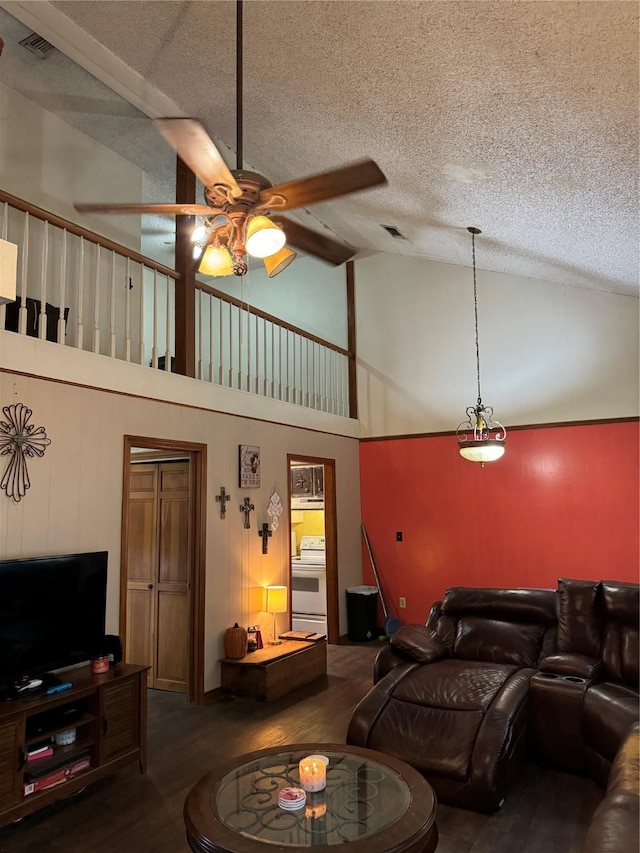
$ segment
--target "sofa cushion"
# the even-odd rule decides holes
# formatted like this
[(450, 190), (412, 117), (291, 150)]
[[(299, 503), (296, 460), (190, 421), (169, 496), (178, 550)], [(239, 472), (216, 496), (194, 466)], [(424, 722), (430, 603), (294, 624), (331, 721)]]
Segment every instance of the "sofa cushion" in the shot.
[(602, 616), (600, 600), (601, 584), (597, 582), (562, 578), (558, 582), (559, 609), (558, 632), (558, 651), (599, 658), (602, 626)]
[(525, 623), (540, 622), (548, 624), (557, 621), (557, 596), (555, 591), (538, 589), (507, 589), (455, 587), (447, 590), (443, 599), (441, 610), (444, 615), (451, 616), (465, 614)]
[(605, 613), (605, 622), (602, 655), (606, 679), (614, 681), (622, 681), (638, 690), (639, 670), (639, 641), (640, 589), (639, 585), (619, 582), (604, 581), (602, 585)]
[(455, 658), (473, 661), (481, 661), (515, 665), (521, 667), (535, 667), (539, 657), (542, 639), (545, 631), (545, 624), (525, 624), (471, 616), (462, 616), (458, 622), (453, 654)]
[(584, 702), (583, 725), (586, 744), (608, 761), (612, 762), (623, 739), (633, 723), (637, 722), (639, 714), (638, 692), (618, 683), (603, 682), (591, 686), (586, 693)]

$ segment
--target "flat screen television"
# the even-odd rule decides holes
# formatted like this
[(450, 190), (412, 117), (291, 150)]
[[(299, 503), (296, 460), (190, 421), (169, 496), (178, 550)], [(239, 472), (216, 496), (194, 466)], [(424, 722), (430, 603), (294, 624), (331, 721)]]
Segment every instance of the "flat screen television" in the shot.
[(101, 648), (105, 632), (106, 592), (108, 551), (0, 561), (0, 685), (8, 689), (22, 679), (86, 661)]

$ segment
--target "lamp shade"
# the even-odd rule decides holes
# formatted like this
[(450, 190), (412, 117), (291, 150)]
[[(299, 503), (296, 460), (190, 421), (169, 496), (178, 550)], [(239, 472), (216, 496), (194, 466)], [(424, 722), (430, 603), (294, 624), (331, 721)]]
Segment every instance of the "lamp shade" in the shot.
[(231, 256), (228, 250), (223, 247), (215, 247), (210, 245), (206, 249), (199, 266), (199, 272), (205, 275), (216, 277), (227, 276), (233, 274), (233, 265)]
[(247, 225), (245, 239), (245, 246), (248, 253), (254, 257), (265, 258), (275, 254), (285, 245), (286, 236), (280, 227), (264, 216), (254, 216)]
[(278, 252), (263, 259), (263, 261), (268, 277), (272, 278), (285, 269), (296, 257), (297, 253), (285, 246)]
[(504, 440), (492, 439), (487, 440), (469, 441), (463, 441), (459, 442), (459, 450), (460, 454), (464, 459), (475, 462), (484, 463), (498, 460), (502, 457), (505, 451), (505, 447)]
[(279, 613), (287, 611), (287, 586), (266, 586), (266, 599), (265, 610), (269, 613)]
[(17, 279), (17, 263), (18, 249), (17, 245), (0, 238), (0, 305), (11, 302), (16, 301)]

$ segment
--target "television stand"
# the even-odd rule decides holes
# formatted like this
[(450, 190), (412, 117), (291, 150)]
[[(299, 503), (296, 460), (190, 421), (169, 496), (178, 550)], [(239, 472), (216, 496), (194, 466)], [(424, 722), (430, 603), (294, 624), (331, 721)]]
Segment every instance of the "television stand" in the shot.
[[(148, 667), (122, 663), (99, 675), (92, 674), (89, 665), (65, 670), (61, 677), (73, 686), (59, 693), (18, 696), (0, 706), (0, 826), (6, 825), (49, 804), (75, 793), (99, 778), (112, 774), (134, 761), (139, 761), (141, 773), (146, 771), (146, 684)], [(51, 747), (53, 753), (36, 760), (32, 756), (44, 746)], [(74, 728), (74, 741), (68, 742), (55, 736)]]
[(9, 701), (17, 699), (27, 699), (46, 694), (51, 688), (63, 683), (62, 678), (52, 673), (48, 672), (32, 676), (26, 676), (14, 683), (6, 683), (0, 684), (0, 701)]

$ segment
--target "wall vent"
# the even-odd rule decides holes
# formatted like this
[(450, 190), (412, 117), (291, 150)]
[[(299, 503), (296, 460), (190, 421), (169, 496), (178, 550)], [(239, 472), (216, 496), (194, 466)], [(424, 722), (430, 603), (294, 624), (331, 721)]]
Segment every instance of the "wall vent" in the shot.
[(55, 50), (54, 46), (45, 39), (33, 31), (30, 35), (20, 41), (19, 44), (40, 59), (46, 59), (50, 52)]
[(395, 239), (404, 240), (408, 239), (394, 226), (385, 225), (380, 226), (385, 230), (386, 230), (389, 235)]

